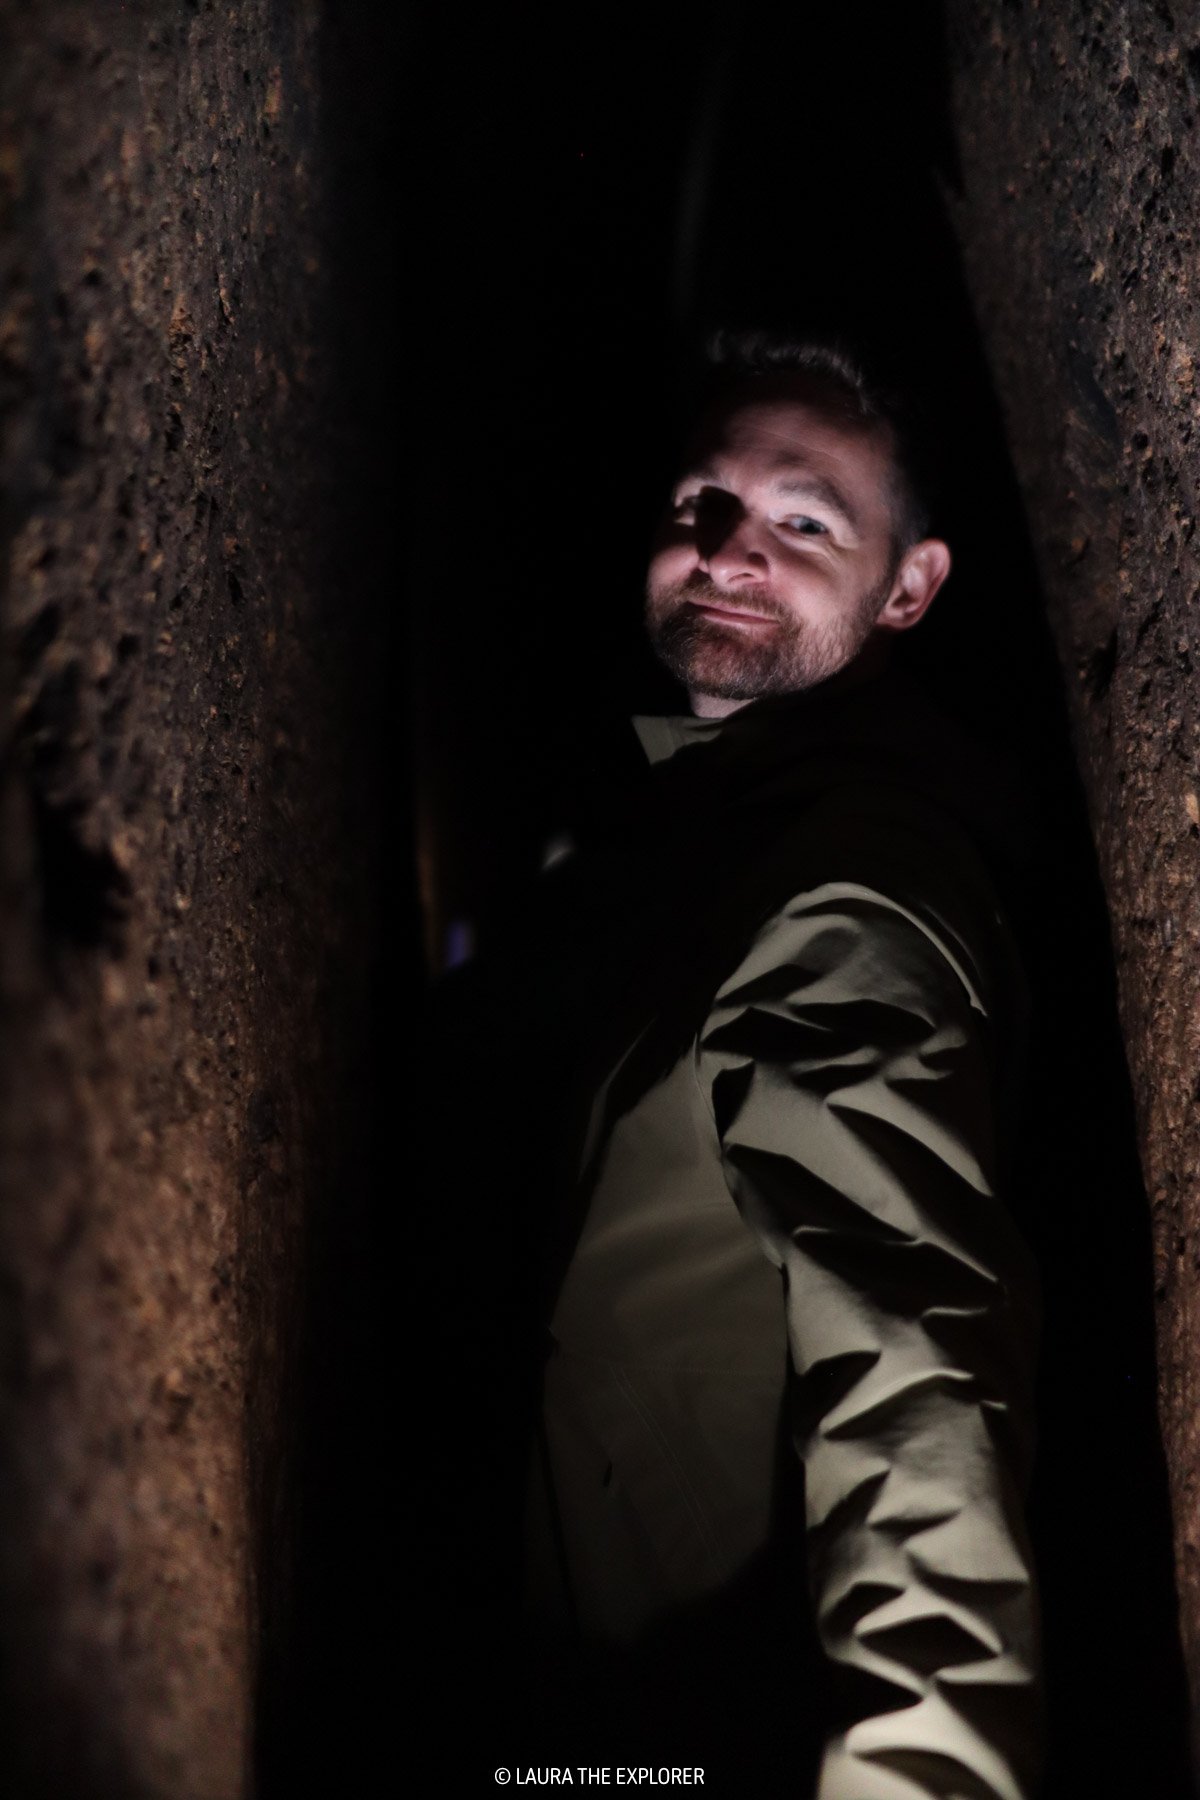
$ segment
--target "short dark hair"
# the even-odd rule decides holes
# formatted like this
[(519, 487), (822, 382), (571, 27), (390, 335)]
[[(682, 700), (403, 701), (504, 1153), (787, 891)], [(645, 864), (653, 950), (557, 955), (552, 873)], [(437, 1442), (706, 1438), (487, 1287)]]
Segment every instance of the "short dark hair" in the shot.
[(836, 339), (800, 338), (763, 328), (739, 329), (723, 327), (710, 333), (704, 347), (704, 371), (700, 399), (705, 410), (718, 404), (733, 391), (753, 380), (793, 374), (809, 377), (817, 387), (826, 389), (835, 408), (865, 426), (880, 425), (891, 431), (894, 470), (893, 497), (898, 552), (928, 535), (931, 521), (932, 484), (923, 447), (923, 434), (913, 405), (897, 390), (877, 381), (857, 354)]

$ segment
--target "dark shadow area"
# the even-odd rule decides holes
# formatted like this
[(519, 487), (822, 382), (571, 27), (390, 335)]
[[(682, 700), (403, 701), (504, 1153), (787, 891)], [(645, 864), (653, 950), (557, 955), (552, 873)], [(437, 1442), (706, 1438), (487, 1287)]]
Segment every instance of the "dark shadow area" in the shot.
[[(703, 323), (731, 320), (839, 332), (922, 393), (934, 420), (944, 479), (938, 521), (957, 558), (952, 584), (906, 649), (907, 673), (1017, 770), (1028, 873), (1008, 896), (1034, 995), (1028, 1113), (1014, 1157), (1013, 1203), (1042, 1263), (1046, 1300), (1039, 1453), (1032, 1517), (1044, 1590), (1051, 1748), (1045, 1793), (1183, 1795), (1189, 1790), (1164, 1471), (1156, 1427), (1150, 1238), (1116, 1006), (1107, 920), (1067, 733), (1062, 693), (1022, 509), (938, 185), (955, 183), (936, 7), (903, 9), (891, 21), (762, 3), (728, 18), (709, 6), (661, 36), (640, 16), (533, 10), (489, 17), (466, 32), (451, 14), (431, 20), (415, 63), (419, 127), (405, 181), (416, 204), (411, 276), (424, 321), (398, 354), (402, 386), (417, 387), (419, 505), (395, 511), (413, 626), (419, 842), (430, 949), (439, 963), (449, 942), (503, 943), (527, 917), (540, 850), (561, 830), (585, 831), (623, 789), (603, 759), (623, 712), (674, 704), (640, 647), (641, 564), (680, 421), (682, 348)], [(524, 1196), (520, 1152), (497, 1125), (497, 1155), (484, 1191), (457, 1188), (434, 1167), (404, 1205), (439, 1215), (417, 1281), (419, 1331), (442, 1375), (418, 1380), (428, 1433), (414, 1476), (454, 1558), (455, 1503), (494, 1486), (500, 1516), (522, 1433), (522, 1401), (502, 1372), (455, 1364), (456, 1322), (477, 1346), (480, 1271), (514, 1254), (504, 1219)], [(412, 1295), (405, 1236), (384, 1206), (370, 1230), (384, 1370), (378, 1416), (356, 1401), (366, 1437), (393, 1437), (405, 1407), (384, 1292)], [(504, 1639), (457, 1643), (435, 1590), (424, 1629), (440, 1635), (433, 1687), (468, 1709)], [(441, 1129), (488, 1132), (475, 1096), (491, 1082), (485, 1051), (462, 1027), (459, 1078)], [(353, 1527), (360, 1566), (397, 1542), (380, 1510)], [(488, 1546), (463, 1547), (460, 1582), (489, 1584)], [(470, 1742), (460, 1767), (491, 1769), (492, 1744)]]
[(406, 1699), (403, 1571), (420, 1552), (404, 1527), (407, 1480), (405, 1325), (411, 1313), (404, 1208), (415, 1203), (399, 1101), (408, 1077), (411, 1023), (423, 982), (413, 862), (405, 635), (396, 597), (405, 569), (406, 498), (398, 476), (399, 454), (410, 433), (406, 368), (420, 355), (397, 335), (397, 306), (405, 296), (398, 255), (396, 93), (406, 61), (401, 18), (389, 9), (353, 0), (322, 8), (318, 55), (320, 125), (330, 271), (325, 343), (329, 435), (324, 449), (330, 529), (324, 547), (322, 632), (331, 668), (353, 671), (339, 698), (341, 741), (336, 750), (349, 840), (359, 845), (356, 864), (342, 872), (346, 910), (339, 947), (351, 981), (346, 992), (327, 995), (328, 1055), (343, 1070), (339, 1093), (313, 1092), (307, 1129), (311, 1152), (302, 1338), (280, 1494), (269, 1496), (258, 1525), (260, 1635), (254, 1778), (262, 1800), (313, 1794), (365, 1794), (388, 1782)]

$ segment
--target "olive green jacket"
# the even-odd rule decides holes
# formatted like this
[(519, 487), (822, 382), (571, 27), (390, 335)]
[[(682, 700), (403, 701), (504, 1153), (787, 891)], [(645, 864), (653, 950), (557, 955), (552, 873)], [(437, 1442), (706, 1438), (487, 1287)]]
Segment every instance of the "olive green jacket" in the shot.
[(1021, 977), (983, 860), (939, 788), (937, 733), (914, 757), (890, 748), (907, 715), (902, 695), (890, 713), (857, 696), (828, 716), (856, 722), (822, 742), (819, 707), (808, 706), (798, 750), (784, 709), (753, 708), (724, 722), (639, 720), (643, 749), (691, 807), (691, 843), (709, 843), (708, 877), (684, 884), (675, 906), (708, 922), (693, 940), (703, 1003), (663, 1039), (658, 1005), (599, 1085), (584, 1142), (581, 1220), (556, 1297), (529, 1527), (530, 1605), (599, 1643), (634, 1644), (667, 1617), (735, 1584), (777, 1527), (778, 1446), (790, 1436), (803, 1466), (804, 1525), (811, 1604), (824, 1655), (850, 1695), (823, 1749), (817, 1800), (901, 1800), (966, 1794), (1016, 1800), (1033, 1792), (1039, 1740), (1035, 1585), (1021, 1515), (1029, 1458), (1036, 1282), (1001, 1192), (1021, 1029)]

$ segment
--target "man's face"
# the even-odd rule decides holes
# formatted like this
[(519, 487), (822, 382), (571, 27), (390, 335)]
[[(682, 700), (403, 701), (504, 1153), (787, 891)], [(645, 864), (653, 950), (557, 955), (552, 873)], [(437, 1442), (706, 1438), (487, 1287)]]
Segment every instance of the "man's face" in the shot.
[(647, 585), (647, 624), (653, 646), (663, 663), (687, 686), (696, 711), (715, 717), (753, 699), (811, 688), (849, 664), (860, 652), (900, 583), (905, 559), (897, 555), (890, 432), (843, 416), (802, 381), (777, 385), (725, 407), (702, 423), (653, 549)]

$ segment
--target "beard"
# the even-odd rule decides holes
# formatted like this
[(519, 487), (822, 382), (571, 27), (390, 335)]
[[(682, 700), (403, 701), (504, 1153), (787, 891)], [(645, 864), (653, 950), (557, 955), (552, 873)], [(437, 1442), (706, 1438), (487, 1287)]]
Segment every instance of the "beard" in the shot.
[(862, 647), (891, 591), (893, 570), (882, 583), (865, 594), (847, 613), (821, 626), (799, 620), (766, 590), (739, 590), (735, 602), (772, 621), (770, 627), (748, 631), (701, 613), (691, 602), (730, 604), (736, 598), (702, 574), (646, 593), (646, 623), (651, 645), (660, 662), (692, 693), (732, 701), (745, 701), (802, 691), (816, 686), (853, 661)]

